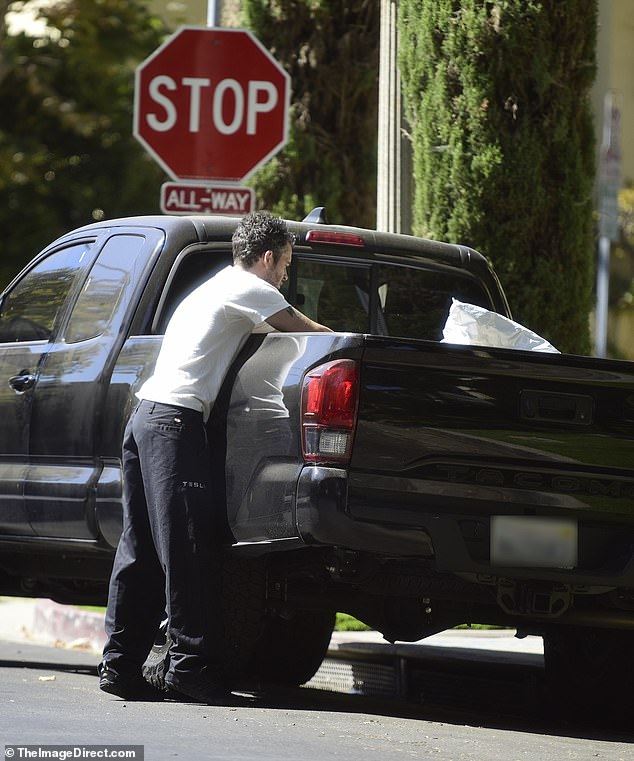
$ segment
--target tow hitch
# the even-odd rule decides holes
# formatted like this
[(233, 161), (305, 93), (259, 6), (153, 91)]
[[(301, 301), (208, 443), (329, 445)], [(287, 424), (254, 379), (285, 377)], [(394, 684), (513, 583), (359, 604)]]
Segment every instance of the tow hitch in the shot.
[(507, 613), (514, 615), (549, 617), (559, 617), (571, 607), (571, 593), (569, 587), (565, 586), (546, 587), (524, 582), (517, 582), (504, 579), (498, 581), (497, 590), (497, 603)]

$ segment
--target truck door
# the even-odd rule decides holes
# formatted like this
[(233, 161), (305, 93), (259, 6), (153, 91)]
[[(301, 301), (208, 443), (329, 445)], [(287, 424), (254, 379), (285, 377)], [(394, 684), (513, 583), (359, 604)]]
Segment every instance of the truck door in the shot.
[(41, 365), (33, 396), (29, 443), (29, 464), (25, 490), (25, 504), (30, 522), (36, 535), (77, 540), (91, 540), (98, 536), (95, 514), (95, 494), (105, 466), (96, 449), (105, 414), (118, 415), (121, 411), (104, 409), (110, 375), (136, 302), (133, 295), (143, 286), (142, 272), (156, 248), (162, 246), (164, 234), (157, 230), (141, 228), (114, 228), (94, 246), (96, 257), (55, 340), (51, 344)]
[(29, 535), (33, 533), (24, 504), (24, 485), (26, 478), (33, 393), (43, 361), (50, 348), (70, 294), (76, 286), (88, 257), (89, 241), (84, 241), (71, 245), (67, 245), (40, 258), (4, 291), (0, 305), (0, 535)]

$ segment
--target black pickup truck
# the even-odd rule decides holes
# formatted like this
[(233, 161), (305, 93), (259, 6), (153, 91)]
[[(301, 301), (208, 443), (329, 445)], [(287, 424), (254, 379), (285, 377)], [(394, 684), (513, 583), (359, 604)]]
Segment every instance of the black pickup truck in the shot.
[[(285, 294), (302, 312), (337, 331), (332, 334), (253, 334), (230, 370), (210, 422), (218, 510), (226, 514), (226, 662), (243, 675), (298, 685), (311, 677), (326, 652), (336, 610), (348, 612), (394, 640), (415, 640), (464, 622), (497, 624), (544, 636), (548, 673), (572, 695), (613, 692), (616, 677), (634, 678), (634, 363), (441, 342), (452, 297), (510, 317), (505, 294), (485, 257), (465, 246), (327, 224), (316, 214), (288, 225), (298, 238)], [(0, 296), (0, 587), (1, 595), (47, 596), (64, 603), (103, 603), (121, 523), (121, 439), (136, 391), (150, 373), (169, 317), (182, 297), (228, 262), (235, 218), (158, 216), (104, 221), (71, 232), (44, 249)]]

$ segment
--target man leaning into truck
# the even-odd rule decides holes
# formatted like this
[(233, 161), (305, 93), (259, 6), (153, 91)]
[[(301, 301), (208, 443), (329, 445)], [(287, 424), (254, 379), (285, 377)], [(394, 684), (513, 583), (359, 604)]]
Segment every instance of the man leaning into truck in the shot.
[(248, 336), (255, 330), (304, 331), (329, 331), (289, 306), (279, 290), (291, 261), (293, 238), (284, 221), (265, 212), (254, 212), (241, 220), (232, 237), (233, 262), (186, 297), (177, 308), (167, 327), (154, 372), (137, 393), (139, 401), (127, 424), (123, 447), (124, 505), (123, 530), (114, 560), (105, 623), (107, 638), (99, 671), (101, 690), (128, 700), (159, 699), (163, 695), (143, 679), (142, 668), (166, 609), (171, 643), (165, 683), (168, 691), (201, 702), (215, 702), (230, 690), (222, 678), (220, 571), (218, 561), (220, 538), (214, 528), (210, 476), (210, 462), (205, 427), (224, 376)]

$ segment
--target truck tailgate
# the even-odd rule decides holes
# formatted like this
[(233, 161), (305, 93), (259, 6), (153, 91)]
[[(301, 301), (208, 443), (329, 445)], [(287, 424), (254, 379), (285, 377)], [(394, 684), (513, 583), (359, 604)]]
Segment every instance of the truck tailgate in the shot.
[(435, 540), (437, 556), (450, 535), (457, 545), (437, 561), (452, 570), (484, 570), (490, 565), (491, 516), (545, 516), (574, 521), (579, 527), (579, 567), (601, 569), (612, 561), (605, 554), (619, 552), (631, 559), (634, 542), (634, 363), (573, 356), (367, 337), (364, 351), (359, 412), (349, 483), (349, 511), (354, 518), (426, 529)]

